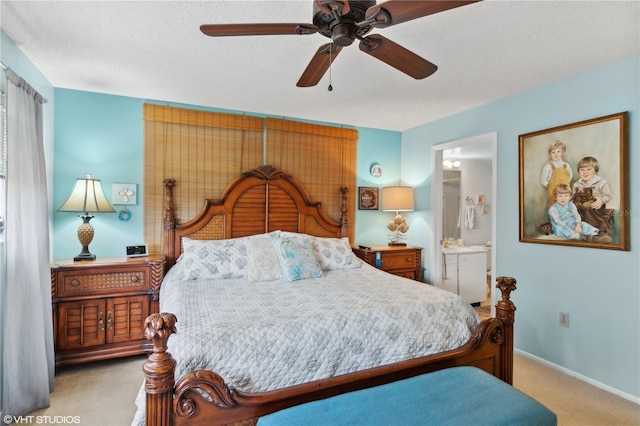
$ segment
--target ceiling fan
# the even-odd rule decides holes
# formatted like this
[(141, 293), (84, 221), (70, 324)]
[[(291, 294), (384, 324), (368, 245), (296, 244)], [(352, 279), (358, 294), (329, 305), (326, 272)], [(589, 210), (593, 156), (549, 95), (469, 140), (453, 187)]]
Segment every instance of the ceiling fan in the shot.
[(377, 5), (376, 1), (314, 0), (313, 24), (301, 23), (210, 24), (201, 26), (200, 30), (206, 35), (214, 37), (233, 36), (284, 35), (305, 35), (317, 33), (329, 38), (331, 42), (321, 46), (314, 55), (297, 83), (297, 87), (309, 87), (317, 84), (343, 48), (352, 44), (356, 39), (360, 40), (360, 50), (416, 79), (426, 78), (437, 70), (437, 66), (394, 42), (378, 34), (366, 35), (374, 28), (383, 28), (476, 2), (481, 0), (460, 1), (450, 0), (388, 0)]

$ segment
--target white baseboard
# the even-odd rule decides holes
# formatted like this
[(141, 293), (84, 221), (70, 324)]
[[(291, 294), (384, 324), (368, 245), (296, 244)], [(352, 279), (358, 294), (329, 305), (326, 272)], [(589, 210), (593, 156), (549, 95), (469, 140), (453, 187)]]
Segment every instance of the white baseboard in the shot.
[(580, 374), (561, 366), (529, 353), (518, 349), (514, 347), (514, 353), (530, 359), (575, 378), (601, 389), (618, 396), (630, 401), (636, 404), (640, 405), (640, 398), (599, 382), (588, 377)]

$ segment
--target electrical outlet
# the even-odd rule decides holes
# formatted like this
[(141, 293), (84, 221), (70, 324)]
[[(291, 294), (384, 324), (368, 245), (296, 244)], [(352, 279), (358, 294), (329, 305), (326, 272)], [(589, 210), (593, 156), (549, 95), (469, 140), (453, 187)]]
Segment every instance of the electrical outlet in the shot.
[(559, 324), (564, 327), (569, 327), (569, 315), (568, 313), (560, 312), (559, 317)]

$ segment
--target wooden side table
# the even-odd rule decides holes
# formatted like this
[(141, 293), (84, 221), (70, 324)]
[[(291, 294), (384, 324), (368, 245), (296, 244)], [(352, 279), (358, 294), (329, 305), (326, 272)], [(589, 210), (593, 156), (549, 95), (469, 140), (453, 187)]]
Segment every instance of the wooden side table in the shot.
[(121, 257), (102, 258), (94, 261), (73, 261), (73, 259), (63, 259), (54, 261), (51, 266), (51, 280), (54, 338), (56, 365), (59, 366), (139, 354), (149, 351), (151, 347), (150, 342), (144, 338), (144, 322), (147, 316), (158, 311), (158, 299), (160, 287), (164, 274), (164, 256), (131, 258)]
[(377, 268), (396, 275), (418, 281), (422, 281), (422, 248), (411, 246), (386, 246), (380, 245), (366, 248), (353, 248), (353, 252), (362, 260)]

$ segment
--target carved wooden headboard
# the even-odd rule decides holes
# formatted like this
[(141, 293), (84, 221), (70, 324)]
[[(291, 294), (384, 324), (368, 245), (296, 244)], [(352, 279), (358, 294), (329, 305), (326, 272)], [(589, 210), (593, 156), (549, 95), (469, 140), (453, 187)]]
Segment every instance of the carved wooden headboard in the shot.
[(293, 177), (267, 164), (243, 173), (228, 185), (220, 199), (206, 199), (203, 208), (196, 217), (182, 224), (176, 223), (173, 189), (177, 182), (172, 179), (165, 179), (165, 203), (163, 251), (167, 261), (167, 267), (171, 267), (182, 252), (182, 236), (193, 239), (208, 240), (234, 238), (280, 230), (326, 237), (348, 237), (347, 210), (347, 188), (343, 187), (339, 189), (342, 195), (341, 214), (339, 221), (332, 220), (324, 211), (319, 202), (312, 202), (301, 184)]

